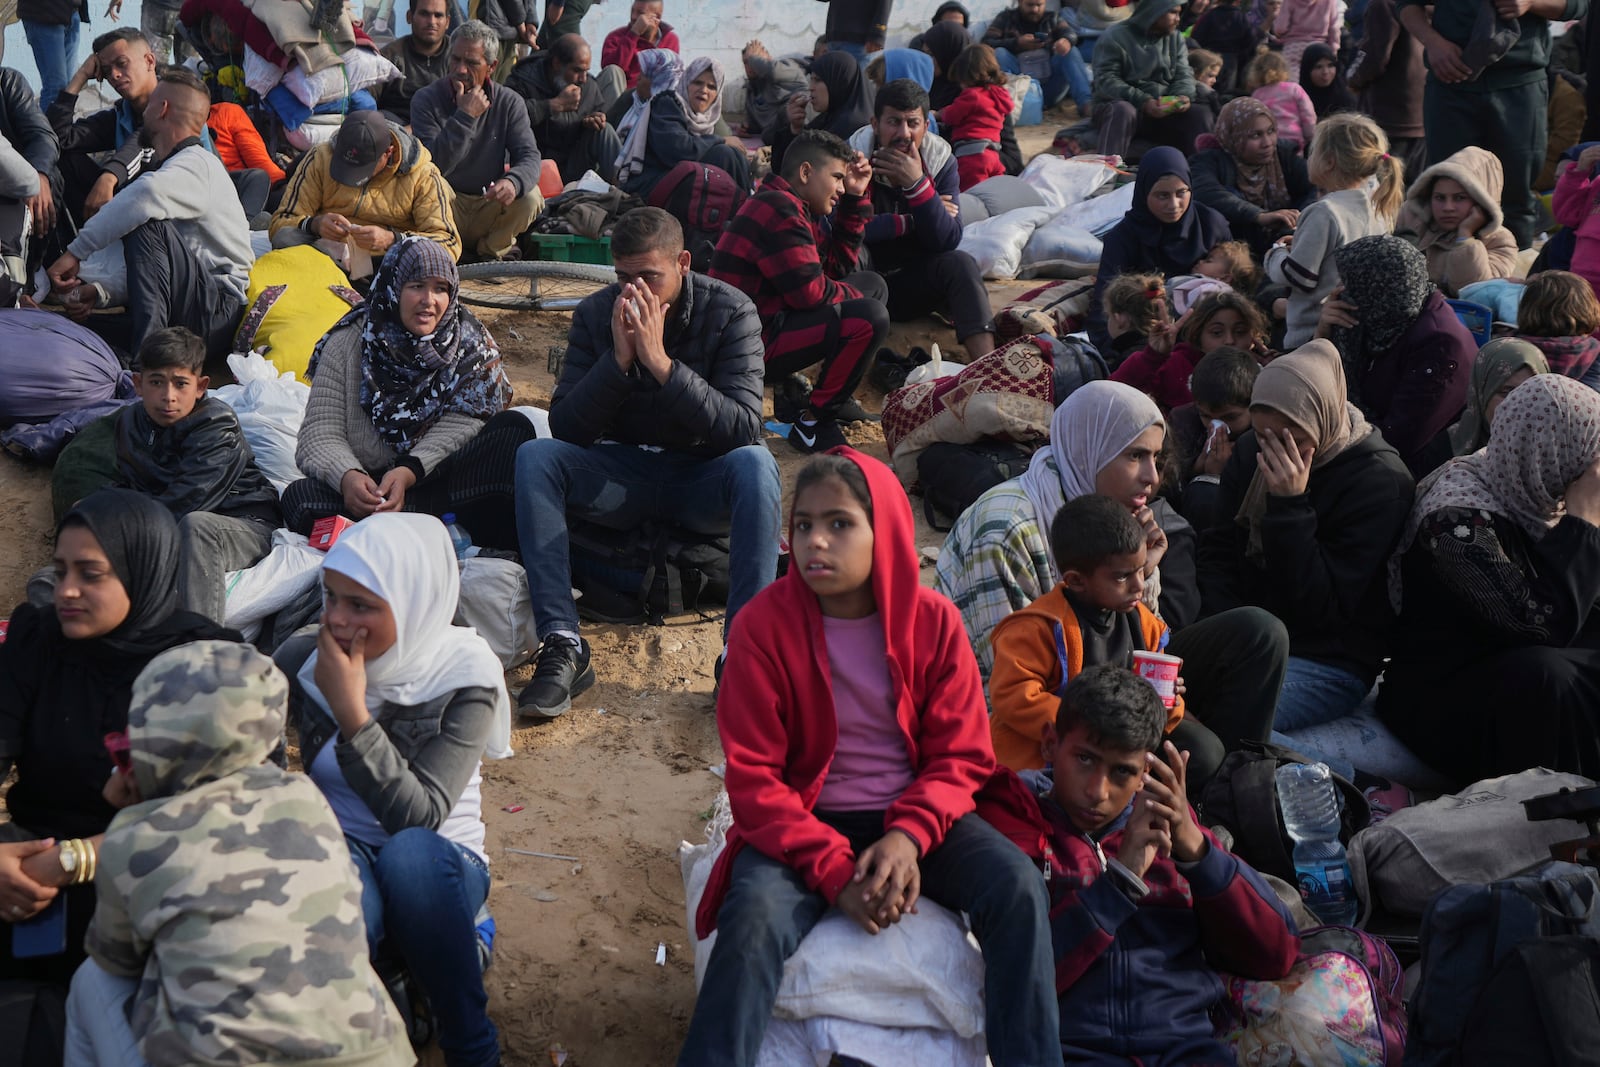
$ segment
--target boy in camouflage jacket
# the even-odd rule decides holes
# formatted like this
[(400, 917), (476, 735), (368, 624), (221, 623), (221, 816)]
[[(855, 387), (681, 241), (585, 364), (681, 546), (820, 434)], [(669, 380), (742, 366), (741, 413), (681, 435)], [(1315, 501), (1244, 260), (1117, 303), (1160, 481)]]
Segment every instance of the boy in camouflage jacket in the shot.
[(85, 942), (90, 958), (75, 977), (69, 1005), (68, 1063), (120, 1063), (133, 1042), (150, 1065), (291, 1063), (304, 1067), (405, 1067), (415, 1062), (402, 1021), (370, 964), (360, 905), (360, 884), (335, 816), (311, 779), (264, 762), (284, 734), (288, 685), (270, 659), (241, 643), (199, 642), (170, 650), (152, 660), (134, 684), (129, 715), (130, 773), (114, 776), (106, 798), (127, 804), (113, 820), (99, 849), (96, 911)]

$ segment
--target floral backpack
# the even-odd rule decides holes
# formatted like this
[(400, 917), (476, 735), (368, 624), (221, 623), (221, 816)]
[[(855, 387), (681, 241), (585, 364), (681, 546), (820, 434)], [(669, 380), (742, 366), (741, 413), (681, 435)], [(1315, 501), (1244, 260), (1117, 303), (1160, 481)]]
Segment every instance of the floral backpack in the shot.
[(1365, 932), (1345, 926), (1320, 926), (1301, 933), (1302, 953), (1288, 977), (1277, 981), (1260, 981), (1224, 976), (1225, 992), (1219, 1036), (1235, 1050), (1240, 1067), (1284, 1067), (1312, 1064), (1322, 1067), (1401, 1067), (1406, 1037), (1406, 1016), (1402, 1001), (1403, 971), (1394, 953), (1386, 944)]

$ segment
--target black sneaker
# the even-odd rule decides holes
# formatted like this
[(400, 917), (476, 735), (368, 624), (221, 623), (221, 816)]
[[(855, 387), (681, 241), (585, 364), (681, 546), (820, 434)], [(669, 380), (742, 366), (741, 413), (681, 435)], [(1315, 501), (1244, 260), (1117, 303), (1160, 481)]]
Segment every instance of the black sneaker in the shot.
[(590, 662), (590, 649), (586, 641), (580, 638), (576, 644), (565, 638), (552, 636), (544, 641), (539, 651), (533, 677), (518, 697), (518, 714), (524, 718), (553, 719), (568, 711), (573, 697), (585, 691), (595, 683), (596, 677)]
[(881, 422), (881, 415), (869, 412), (863, 408), (855, 398), (851, 397), (835, 409), (831, 414), (836, 421), (842, 423), (860, 423), (864, 422), (873, 423)]
[(837, 423), (831, 419), (820, 419), (811, 423), (797, 421), (793, 423), (787, 438), (790, 444), (803, 454), (819, 453), (848, 443)]

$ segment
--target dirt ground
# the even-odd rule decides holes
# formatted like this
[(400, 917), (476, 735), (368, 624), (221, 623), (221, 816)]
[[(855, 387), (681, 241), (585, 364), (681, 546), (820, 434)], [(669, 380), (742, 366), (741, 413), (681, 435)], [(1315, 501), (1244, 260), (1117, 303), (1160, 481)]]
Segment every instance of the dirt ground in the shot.
[[(712, 667), (721, 645), (720, 621), (674, 620), (662, 628), (584, 624), (599, 682), (568, 713), (549, 725), (514, 731), (514, 758), (485, 764), (483, 793), (493, 880), (490, 901), (500, 932), (487, 983), (508, 1066), (649, 1067), (674, 1062), (694, 1001), (693, 967), (677, 853), (680, 840), (698, 841), (721, 782), (709, 769), (722, 761), (714, 718)], [(49, 561), (50, 472), (5, 456), (0, 464), (0, 541), (11, 547), (0, 559), (0, 604), (20, 603), (28, 575)], [(547, 406), (553, 382), (546, 369), (548, 348), (565, 343), (568, 315), (492, 313), (482, 315), (504, 351), (517, 403)], [(931, 319), (897, 326), (888, 343), (900, 351), (937, 341), (951, 355), (964, 359), (951, 331)], [(1054, 113), (1043, 125), (1019, 131), (1027, 155), (1044, 148), (1065, 119)], [(888, 459), (879, 427), (860, 425), (848, 431), (853, 445), (878, 458)], [(803, 459), (781, 438), (770, 438), (787, 489)], [(923, 524), (918, 506), (918, 546), (938, 546), (944, 538)], [(992, 285), (996, 309), (1023, 285)], [(575, 857), (577, 862), (513, 854), (508, 847)], [(532, 673), (526, 667), (507, 676), (514, 694)], [(866, 394), (862, 404), (876, 411), (882, 397)], [(660, 944), (667, 946), (664, 966), (654, 963)], [(441, 1063), (434, 1048), (423, 1062)]]

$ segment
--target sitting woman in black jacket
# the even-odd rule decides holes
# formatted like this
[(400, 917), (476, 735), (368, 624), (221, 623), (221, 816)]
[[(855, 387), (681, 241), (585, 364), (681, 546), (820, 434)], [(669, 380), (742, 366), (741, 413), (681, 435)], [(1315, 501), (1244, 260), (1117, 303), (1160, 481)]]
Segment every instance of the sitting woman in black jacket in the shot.
[(1452, 460), (1423, 483), (1391, 569), (1391, 594), (1400, 607), (1401, 627), (1376, 705), (1385, 721), (1423, 760), (1460, 784), (1538, 766), (1600, 776), (1600, 505), (1600, 395), (1562, 375), (1542, 374), (1519, 385), (1498, 407), (1485, 449)]
[(1215, 525), (1202, 533), (1198, 569), (1204, 612), (1213, 613), (1247, 605), (1268, 609), (1285, 623), (1290, 637), (1290, 655), (1274, 723), (1278, 731), (1291, 732), (1341, 718), (1357, 708), (1377, 677), (1395, 624), (1385, 588), (1386, 564), (1413, 500), (1413, 479), (1397, 452), (1347, 399), (1343, 369), (1335, 346), (1319, 339), (1273, 361), (1261, 371), (1252, 390), (1250, 416), (1253, 429), (1241, 437), (1222, 476)]
[(663, 48), (640, 52), (640, 79), (634, 91), (635, 102), (617, 129), (623, 145), (617, 168), (617, 184), (626, 192), (648, 200), (657, 183), (677, 165), (687, 160), (716, 166), (727, 172), (740, 189), (750, 189), (749, 161), (740, 142), (720, 120), (724, 78), (720, 64), (705, 58), (695, 60), (687, 74), (679, 55)]
[(1223, 106), (1213, 131), (1214, 145), (1204, 136), (1197, 144), (1202, 148), (1189, 162), (1195, 200), (1221, 213), (1235, 237), (1248, 242), (1259, 259), (1275, 240), (1296, 227), (1299, 211), (1315, 199), (1315, 190), (1308, 176), (1307, 165), (1293, 142), (1278, 139), (1276, 121), (1265, 105), (1250, 97), (1240, 97)]

